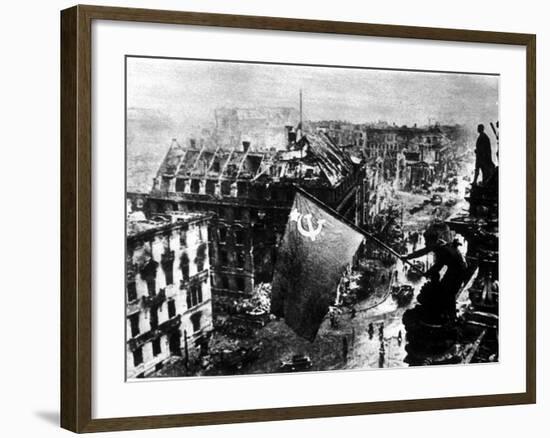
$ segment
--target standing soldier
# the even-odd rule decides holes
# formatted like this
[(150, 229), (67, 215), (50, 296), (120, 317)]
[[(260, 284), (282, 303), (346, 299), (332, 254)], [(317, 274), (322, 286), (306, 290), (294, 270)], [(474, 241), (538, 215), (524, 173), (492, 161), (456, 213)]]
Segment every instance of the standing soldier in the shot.
[(487, 183), (495, 171), (495, 166), (492, 159), (492, 151), (489, 137), (484, 133), (484, 124), (479, 124), (477, 130), (479, 134), (478, 138), (476, 142), (476, 147), (475, 151), (476, 157), (474, 179), (473, 184), (476, 186), (480, 168), (482, 172), (482, 180), (483, 184)]

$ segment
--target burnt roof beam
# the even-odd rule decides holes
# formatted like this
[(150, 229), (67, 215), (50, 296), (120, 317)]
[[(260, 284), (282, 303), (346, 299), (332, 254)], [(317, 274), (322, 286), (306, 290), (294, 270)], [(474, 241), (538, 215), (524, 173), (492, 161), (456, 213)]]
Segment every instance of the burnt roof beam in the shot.
[(222, 146), (218, 145), (213, 155), (212, 159), (205, 172), (205, 176), (209, 174), (208, 173), (212, 168), (217, 157), (219, 150), (220, 152), (221, 147)]
[(233, 147), (229, 153), (226, 161), (224, 164), (222, 170), (221, 168), (219, 179), (218, 177), (218, 182), (221, 182), (224, 177), (224, 174), (234, 152), (235, 151), (235, 147)]
[(248, 148), (243, 155), (243, 157), (240, 163), (239, 162), (239, 167), (237, 172), (236, 179), (238, 179), (241, 173), (244, 163), (247, 158), (250, 148)]
[(195, 161), (190, 171), (196, 170), (196, 169), (204, 151), (206, 147), (206, 144), (203, 144)]

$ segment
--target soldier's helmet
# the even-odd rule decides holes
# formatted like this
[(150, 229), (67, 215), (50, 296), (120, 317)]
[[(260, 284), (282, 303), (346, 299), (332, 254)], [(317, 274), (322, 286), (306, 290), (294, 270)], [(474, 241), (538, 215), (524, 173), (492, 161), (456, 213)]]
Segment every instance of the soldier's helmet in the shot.
[(441, 221), (433, 221), (427, 228), (424, 234), (425, 246), (430, 247), (444, 245), (451, 242), (452, 238), (451, 231), (448, 225)]

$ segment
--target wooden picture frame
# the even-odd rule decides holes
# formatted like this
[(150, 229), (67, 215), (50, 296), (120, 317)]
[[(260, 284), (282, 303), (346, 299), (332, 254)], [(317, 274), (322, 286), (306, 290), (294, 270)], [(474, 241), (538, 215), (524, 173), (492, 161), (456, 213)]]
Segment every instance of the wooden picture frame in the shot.
[[(536, 403), (536, 154), (535, 150), (536, 128), (536, 79), (535, 75), (536, 35), (526, 34), (309, 20), (282, 18), (87, 6), (76, 6), (61, 12), (61, 426), (75, 432), (89, 432), (298, 419), (508, 405)], [(341, 404), (185, 414), (92, 419), (92, 255), (92, 156), (91, 152), (92, 114), (91, 70), (92, 66), (92, 20), (105, 20), (291, 31), (378, 37), (423, 39), (429, 40), (517, 45), (526, 47), (526, 73), (527, 81), (526, 106), (527, 202), (526, 271), (526, 391), (521, 393)]]

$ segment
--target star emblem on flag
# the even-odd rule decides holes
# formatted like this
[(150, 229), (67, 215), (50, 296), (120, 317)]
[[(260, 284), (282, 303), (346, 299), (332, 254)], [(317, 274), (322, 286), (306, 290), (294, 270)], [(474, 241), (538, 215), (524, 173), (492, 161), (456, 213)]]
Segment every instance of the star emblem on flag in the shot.
[(293, 208), (291, 212), (289, 218), (290, 222), (291, 221), (297, 222), (299, 219), (301, 215), (300, 214), (296, 208)]

